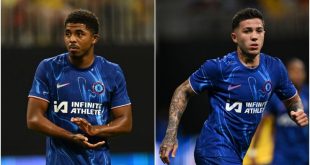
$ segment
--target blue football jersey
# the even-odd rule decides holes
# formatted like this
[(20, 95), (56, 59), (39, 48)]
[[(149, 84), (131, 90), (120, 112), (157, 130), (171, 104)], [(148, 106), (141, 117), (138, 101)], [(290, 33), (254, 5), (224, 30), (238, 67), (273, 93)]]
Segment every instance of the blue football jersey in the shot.
[[(309, 165), (309, 126), (303, 127), (299, 127), (289, 116), (286, 108), (282, 102), (281, 102), (277, 96), (272, 96), (270, 100), (267, 105), (266, 113), (272, 113), (275, 117), (275, 136), (274, 140), (275, 144), (274, 150), (273, 163), (271, 164), (278, 165), (278, 164), (285, 165), (297, 164), (304, 165)], [(304, 110), (307, 115), (309, 115), (309, 90), (308, 86), (304, 86), (299, 94), (301, 98), (302, 102), (304, 106)]]
[(261, 53), (259, 66), (252, 69), (248, 68), (241, 63), (236, 52), (232, 52), (221, 58), (208, 60), (195, 72), (189, 77), (189, 81), (192, 88), (196, 93), (200, 93), (207, 89), (210, 98), (210, 102), (212, 110), (208, 118), (205, 122), (196, 143), (195, 153), (195, 157), (221, 157), (231, 161), (239, 160), (241, 163), (250, 143), (253, 135), (261, 119), (263, 112), (272, 93), (275, 92), (282, 100), (291, 98), (296, 94), (296, 90), (293, 84), (288, 78), (287, 72), (282, 62), (278, 59)]
[[(121, 68), (116, 64), (110, 62), (100, 56), (96, 56), (92, 65), (85, 69), (81, 69), (77, 68), (70, 63), (68, 52), (42, 61), (37, 68), (31, 90), (28, 97), (38, 98), (49, 102), (49, 106), (46, 114), (48, 119), (57, 125), (73, 133), (83, 133), (78, 126), (69, 120), (73, 117), (80, 117), (85, 119), (93, 125), (104, 125), (108, 123), (111, 109), (131, 104), (127, 92), (125, 79)], [(46, 160), (48, 164), (110, 164), (109, 147), (106, 145), (98, 149), (86, 149), (65, 140), (49, 137), (47, 137)], [(89, 141), (92, 143), (108, 139), (96, 137), (88, 137)]]

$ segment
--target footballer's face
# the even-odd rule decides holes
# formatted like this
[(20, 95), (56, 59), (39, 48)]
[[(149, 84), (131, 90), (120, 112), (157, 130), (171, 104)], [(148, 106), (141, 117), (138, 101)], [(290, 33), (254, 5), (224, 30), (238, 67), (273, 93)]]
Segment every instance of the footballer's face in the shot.
[(261, 19), (257, 18), (252, 18), (254, 19), (247, 19), (240, 22), (238, 27), (236, 27), (233, 31), (231, 35), (233, 42), (237, 44), (237, 49), (243, 54), (247, 56), (251, 56), (254, 57), (259, 54), (263, 45), (265, 32), (264, 27), (264, 25)]
[(93, 49), (94, 45), (97, 41), (98, 37), (98, 35), (94, 34), (87, 28), (85, 24), (79, 23), (67, 23), (65, 27), (64, 39), (66, 47), (70, 55), (76, 57), (81, 57), (86, 56), (92, 53), (93, 53)]

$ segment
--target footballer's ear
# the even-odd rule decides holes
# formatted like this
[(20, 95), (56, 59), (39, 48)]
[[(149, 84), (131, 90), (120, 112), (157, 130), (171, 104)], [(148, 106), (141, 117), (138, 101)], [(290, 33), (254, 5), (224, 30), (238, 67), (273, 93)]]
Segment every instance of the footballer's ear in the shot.
[(237, 43), (237, 36), (235, 32), (234, 31), (231, 33), (231, 37), (234, 43)]
[(98, 34), (94, 34), (93, 37), (93, 43), (92, 41), (93, 44), (97, 43), (100, 38), (100, 35)]

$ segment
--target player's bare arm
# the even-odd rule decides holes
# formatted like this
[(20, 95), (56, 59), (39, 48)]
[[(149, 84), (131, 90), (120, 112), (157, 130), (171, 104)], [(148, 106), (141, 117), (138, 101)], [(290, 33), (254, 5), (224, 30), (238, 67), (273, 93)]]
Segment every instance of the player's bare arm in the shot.
[(303, 105), (301, 100), (299, 96), (300, 95), (295, 95), (294, 97), (288, 100), (284, 101), (285, 106), (287, 107), (289, 114), (291, 118), (296, 124), (300, 126), (304, 126), (308, 125), (308, 119), (307, 115), (304, 111)]
[(170, 153), (172, 150), (172, 157), (175, 157), (176, 151), (178, 146), (177, 137), (177, 132), (179, 123), (182, 115), (186, 108), (190, 96), (194, 95), (194, 92), (190, 86), (189, 81), (190, 80), (187, 80), (184, 82), (176, 89), (172, 98), (169, 110), (169, 121), (165, 137), (160, 147), (160, 156), (163, 162), (168, 164), (170, 163), (169, 158)]
[(132, 128), (132, 110), (131, 105), (127, 105), (125, 106), (119, 107), (112, 109), (112, 113), (113, 119), (111, 122), (106, 125), (101, 125), (103, 126), (97, 125), (92, 125), (86, 120), (82, 118), (72, 118), (71, 121), (78, 125), (84, 132), (91, 136), (93, 136), (108, 137), (131, 132)]
[(84, 147), (89, 148), (97, 148), (101, 146), (106, 142), (102, 141), (101, 141), (95, 144), (93, 144), (89, 143), (87, 137), (81, 134), (74, 134), (60, 127), (59, 127), (46, 118), (45, 114), (48, 108), (48, 102), (39, 99), (33, 98), (30, 97), (28, 101), (27, 114), (27, 124), (28, 128), (39, 132), (51, 137), (60, 138), (75, 142), (76, 143)]

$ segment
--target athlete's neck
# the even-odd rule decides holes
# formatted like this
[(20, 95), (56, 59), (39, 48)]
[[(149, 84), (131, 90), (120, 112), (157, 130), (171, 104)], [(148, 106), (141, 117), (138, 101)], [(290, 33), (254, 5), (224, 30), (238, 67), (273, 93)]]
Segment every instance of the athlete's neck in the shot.
[(238, 47), (237, 52), (238, 57), (241, 63), (245, 66), (249, 68), (255, 68), (259, 65), (260, 59), (260, 54), (255, 55), (249, 54), (247, 54), (244, 52)]
[(87, 55), (77, 56), (75, 56), (71, 54), (69, 54), (69, 60), (72, 65), (78, 68), (83, 69), (90, 67), (93, 63), (95, 58), (94, 53), (88, 53)]

